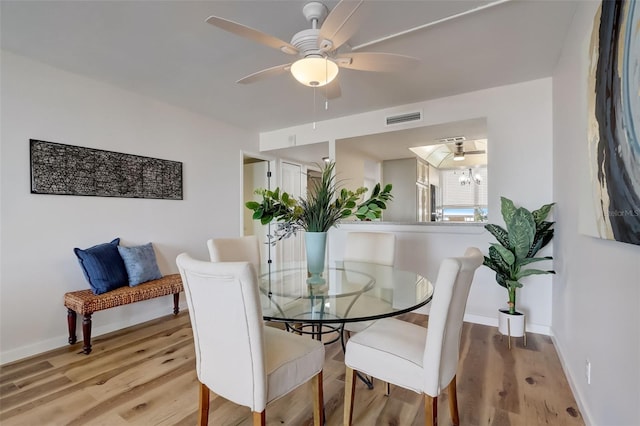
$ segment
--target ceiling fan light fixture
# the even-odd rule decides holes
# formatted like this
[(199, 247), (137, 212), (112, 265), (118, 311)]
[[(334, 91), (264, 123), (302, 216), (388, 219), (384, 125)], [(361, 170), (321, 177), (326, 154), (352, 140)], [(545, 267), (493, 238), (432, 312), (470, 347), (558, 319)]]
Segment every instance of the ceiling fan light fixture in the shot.
[(311, 87), (320, 87), (330, 83), (330, 82), (334, 80), (338, 73), (338, 65), (330, 59), (319, 56), (308, 56), (293, 63), (290, 70), (295, 79), (304, 85)]

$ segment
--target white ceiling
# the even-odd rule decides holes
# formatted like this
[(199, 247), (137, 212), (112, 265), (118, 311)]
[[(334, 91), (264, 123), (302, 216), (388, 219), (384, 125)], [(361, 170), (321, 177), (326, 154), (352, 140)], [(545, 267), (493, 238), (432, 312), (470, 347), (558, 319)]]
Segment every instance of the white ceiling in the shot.
[[(0, 37), (3, 49), (106, 82), (251, 130), (264, 131), (508, 84), (551, 76), (560, 53), (565, 35), (576, 6), (576, 1), (540, 0), (513, 0), (362, 49), (416, 56), (422, 61), (418, 67), (402, 73), (375, 73), (341, 69), (338, 77), (343, 95), (331, 102), (326, 112), (318, 88), (315, 105), (313, 89), (300, 85), (288, 74), (247, 85), (236, 84), (235, 80), (259, 70), (292, 61), (291, 56), (204, 23), (208, 16), (215, 15), (230, 19), (288, 41), (295, 32), (309, 27), (301, 12), (305, 1), (264, 0), (258, 1), (97, 1), (9, 1), (0, 2)], [(365, 22), (348, 43), (354, 46), (491, 3), (487, 1), (425, 0), (421, 1), (369, 0), (360, 9)], [(326, 1), (331, 9), (338, 2)]]

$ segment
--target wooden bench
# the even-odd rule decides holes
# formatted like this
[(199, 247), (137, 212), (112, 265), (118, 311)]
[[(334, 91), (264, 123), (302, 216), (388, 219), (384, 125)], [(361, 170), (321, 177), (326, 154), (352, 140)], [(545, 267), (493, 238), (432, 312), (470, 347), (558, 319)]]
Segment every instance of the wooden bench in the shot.
[(154, 298), (173, 294), (174, 309), (172, 314), (177, 315), (179, 311), (179, 293), (183, 291), (183, 285), (179, 274), (171, 274), (158, 279), (146, 282), (133, 287), (121, 287), (103, 294), (96, 295), (89, 289), (65, 293), (64, 304), (67, 309), (67, 318), (69, 337), (69, 344), (73, 345), (77, 342), (76, 331), (76, 324), (77, 314), (83, 315), (83, 352), (88, 355), (91, 351), (91, 317), (94, 312)]

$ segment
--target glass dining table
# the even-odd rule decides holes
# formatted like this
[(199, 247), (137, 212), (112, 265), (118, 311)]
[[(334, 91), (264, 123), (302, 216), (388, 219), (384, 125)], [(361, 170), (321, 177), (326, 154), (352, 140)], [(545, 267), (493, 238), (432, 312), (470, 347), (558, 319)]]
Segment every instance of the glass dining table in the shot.
[(412, 311), (430, 302), (433, 294), (433, 286), (426, 278), (414, 272), (399, 269), (395, 267), (362, 262), (348, 262), (344, 261), (326, 268), (322, 276), (322, 283), (309, 283), (306, 264), (286, 265), (261, 274), (259, 278), (263, 316), (265, 320), (284, 323), (289, 330), (312, 335), (314, 339), (323, 340), (323, 335), (330, 333), (338, 333), (335, 338), (325, 343), (331, 343), (342, 337), (344, 323), (367, 321), (393, 316)]

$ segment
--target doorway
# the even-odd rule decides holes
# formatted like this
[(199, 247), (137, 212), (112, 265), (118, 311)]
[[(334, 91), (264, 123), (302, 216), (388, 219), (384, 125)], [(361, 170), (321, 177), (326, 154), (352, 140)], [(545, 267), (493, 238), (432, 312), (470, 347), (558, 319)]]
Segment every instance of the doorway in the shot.
[(243, 155), (243, 170), (242, 175), (243, 181), (242, 213), (243, 217), (242, 234), (245, 236), (256, 235), (260, 243), (260, 255), (261, 263), (268, 264), (271, 259), (271, 247), (268, 243), (269, 226), (264, 226), (258, 221), (252, 219), (253, 212), (245, 206), (248, 201), (261, 201), (261, 197), (254, 192), (258, 188), (270, 189), (271, 185), (271, 162), (268, 160), (251, 156)]

